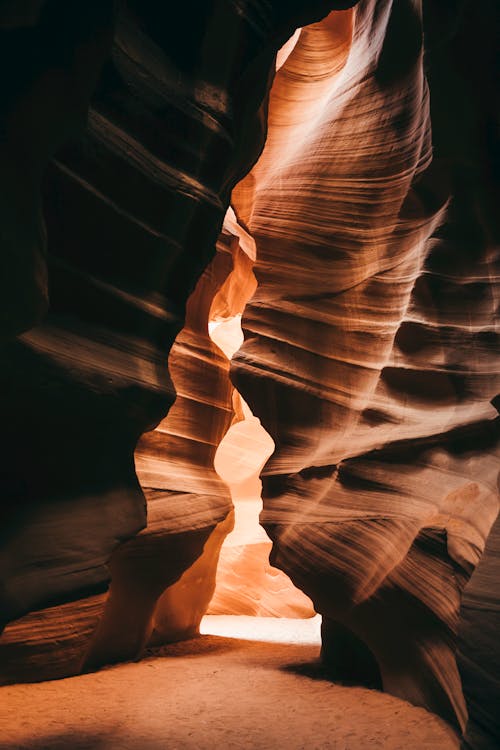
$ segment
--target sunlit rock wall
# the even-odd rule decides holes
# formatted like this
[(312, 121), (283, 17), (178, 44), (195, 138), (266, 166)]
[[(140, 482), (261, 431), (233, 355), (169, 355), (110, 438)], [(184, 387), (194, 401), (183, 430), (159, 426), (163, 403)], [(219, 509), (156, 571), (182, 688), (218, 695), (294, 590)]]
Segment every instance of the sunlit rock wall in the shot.
[[(426, 35), (439, 51), (424, 59), (421, 3), (367, 1), (305, 29), (275, 79), (269, 106), (269, 132), (265, 150), (249, 177), (233, 191), (233, 206), (256, 241), (258, 288), (243, 316), (245, 342), (233, 361), (232, 380), (277, 445), (263, 472), (263, 524), (274, 541), (271, 561), (309, 595), (324, 618), (323, 654), (339, 677), (350, 680), (355, 654), (361, 654), (356, 677), (372, 683), (376, 664), (385, 690), (435, 711), (462, 727), (467, 716), (455, 656), (460, 596), (480, 556), (498, 509), (498, 413), (491, 401), (499, 389), (498, 251), (487, 191), (492, 178), (486, 171), (489, 125), (480, 71), (476, 71), (475, 113), (462, 122), (472, 94), (472, 80), (456, 95), (461, 82), (439, 63), (445, 31), (458, 59), (468, 56), (467, 43), (457, 35), (452, 15), (439, 29), (439, 15), (426, 14)], [(338, 638), (353, 657), (338, 659)], [(424, 71), (430, 65), (430, 92)]]
[[(174, 640), (194, 633), (220, 575), (211, 610), (283, 615), (291, 592), (285, 573), (306, 593), (293, 601), (293, 615), (312, 613), (309, 597), (323, 616), (323, 657), (338, 678), (377, 684), (462, 726), (466, 715), (455, 658), (461, 594), (480, 557), (498, 510), (498, 416), (492, 400), (498, 390), (498, 226), (496, 218), (493, 114), (495, 106), (494, 3), (423, 3), (406, 0), (367, 0), (307, 27), (341, 3), (248, 3), (184, 3), (176, 9), (153, 0), (121, 2), (113, 37), (109, 2), (0, 2), (2, 74), (7, 93), (0, 112), (2, 255), (2, 424), (8, 440), (2, 455), (1, 614), (7, 625), (0, 646), (3, 681), (57, 677), (138, 653), (145, 644)], [(496, 748), (494, 647), (498, 610), (496, 536), (492, 537), (462, 602), (460, 661), (471, 719), (465, 741), (470, 748)], [(256, 474), (273, 444), (276, 450), (263, 469), (263, 524), (273, 540), (272, 567), (241, 523), (260, 490)], [(232, 391), (222, 339), (255, 290), (254, 269), (259, 287), (242, 315), (246, 341), (234, 360), (232, 380), (245, 401)], [(100, 69), (85, 139), (60, 150), (81, 132)], [(249, 573), (262, 583), (260, 601), (242, 582)], [(220, 550), (234, 522), (231, 501), (235, 503), (237, 536)], [(208, 323), (219, 324), (219, 347), (208, 336)], [(258, 157), (269, 127), (265, 150), (250, 175), (241, 181)], [(275, 64), (279, 69), (266, 107)]]

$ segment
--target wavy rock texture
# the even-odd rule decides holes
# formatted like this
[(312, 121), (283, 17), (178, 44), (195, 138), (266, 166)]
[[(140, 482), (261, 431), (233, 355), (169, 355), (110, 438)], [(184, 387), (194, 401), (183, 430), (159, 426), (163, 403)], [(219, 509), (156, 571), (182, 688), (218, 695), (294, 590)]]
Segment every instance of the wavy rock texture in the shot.
[[(271, 542), (257, 520), (262, 509), (260, 471), (275, 445), (235, 390), (233, 397), (237, 407), (235, 417), (241, 420), (233, 423), (220, 445), (215, 458), (215, 467), (230, 489), (235, 511), (235, 522), (234, 529), (222, 546), (217, 568), (216, 586), (207, 614), (222, 615), (244, 615), (282, 617), (312, 617), (316, 613), (309, 598), (296, 588), (282, 571), (269, 564)], [(216, 332), (218, 336), (223, 335), (219, 327)]]
[[(312, 598), (316, 610), (324, 615), (323, 652), (340, 677), (351, 679), (355, 659), (357, 676), (372, 684), (378, 667), (385, 690), (435, 711), (462, 727), (467, 716), (454, 655), (461, 593), (479, 558), (498, 509), (498, 416), (491, 400), (498, 391), (498, 260), (484, 199), (485, 181), (477, 151), (485, 128), (480, 111), (472, 131), (455, 127), (463, 101), (455, 102), (455, 84), (439, 66), (440, 49), (431, 59), (431, 104), (423, 63), (421, 4), (364, 1), (353, 10), (330, 14), (324, 21), (304, 30), (274, 82), (269, 107), (269, 134), (264, 153), (249, 177), (233, 191), (233, 205), (256, 241), (258, 290), (243, 315), (245, 343), (233, 360), (232, 380), (277, 445), (263, 472), (263, 524), (273, 540), (272, 561)], [(342, 638), (353, 659), (339, 659), (336, 638)], [(429, 13), (429, 37), (441, 30)]]
[(94, 638), (95, 632), (103, 615), (107, 594), (104, 593), (32, 612), (6, 626), (0, 641), (0, 659), (2, 683), (28, 682), (63, 678), (70, 674), (77, 674), (83, 670), (85, 656)]
[[(231, 427), (225, 434), (212, 459), (212, 465), (229, 488), (235, 511), (235, 528), (222, 546), (217, 566), (215, 590), (208, 610), (209, 614), (226, 614), (284, 617), (312, 617), (315, 613), (309, 598), (291, 584), (290, 580), (283, 572), (269, 565), (271, 542), (257, 520), (262, 507), (260, 471), (274, 449), (274, 443), (234, 388), (230, 397), (233, 414)], [(231, 237), (234, 262), (233, 270), (213, 300), (210, 311), (208, 327), (211, 339), (226, 356), (227, 376), (229, 372), (229, 361), (242, 344), (241, 314), (256, 288), (253, 266), (255, 261), (255, 244), (242, 225), (238, 223), (233, 211), (229, 208), (218, 247), (219, 254), (226, 249), (224, 238)], [(193, 383), (200, 371), (198, 363), (193, 361)], [(165, 424), (170, 424), (170, 414)]]
[[(495, 38), (500, 27), (500, 9), (496, 2), (486, 2), (479, 8), (470, 3), (462, 3), (458, 24), (449, 9), (434, 6), (427, 9), (426, 29), (431, 88), (436, 104), (432, 109), (433, 127), (436, 151), (455, 166), (454, 197), (455, 210), (448, 231), (453, 241), (454, 261), (461, 276), (466, 274), (465, 258), (472, 257), (478, 265), (484, 257), (484, 279), (460, 288), (464, 300), (458, 303), (465, 315), (474, 297), (476, 309), (489, 303), (496, 311), (492, 326), (485, 325), (464, 360), (468, 364), (483, 360), (483, 369), (487, 369), (486, 347), (498, 352), (498, 267), (498, 248), (500, 244), (498, 213), (500, 175), (497, 141), (493, 135), (498, 119), (498, 86), (499, 58)], [(500, 659), (498, 636), (500, 629), (500, 592), (499, 521), (497, 517), (478, 566), (466, 588), (460, 610), (458, 662), (469, 715), (463, 746), (468, 749), (492, 750), (500, 745), (500, 727), (498, 718)], [(446, 28), (454, 28), (454, 34), (444, 33)], [(492, 403), (500, 410), (498, 396)], [(465, 65), (465, 49), (468, 61)]]
[[(0, 2), (2, 68), (7, 95), (0, 111), (3, 311), (2, 425), (10, 440), (3, 453), (0, 610), (7, 625), (0, 646), (4, 681), (61, 676), (137, 654), (144, 645), (182, 638), (195, 632), (219, 577), (212, 610), (308, 615), (312, 604), (288, 586), (286, 572), (323, 614), (323, 657), (338, 678), (378, 685), (463, 726), (466, 712), (454, 655), (461, 594), (478, 561), (498, 510), (498, 418), (492, 400), (498, 390), (498, 225), (495, 219), (493, 145), (495, 3), (424, 4), (425, 70), (422, 43), (422, 3), (367, 0), (305, 28), (333, 8), (347, 8), (354, 3), (273, 2), (184, 4), (175, 10), (153, 0), (120, 3), (113, 48), (97, 89), (84, 142), (56, 153), (43, 184), (51, 300), (49, 315), (35, 328), (47, 305), (47, 261), (40, 195), (44, 169), (53, 152), (81, 131), (90, 96), (111, 44), (111, 3), (83, 2), (25, 2)], [(495, 648), (498, 620), (496, 535), (492, 537), (462, 602), (460, 661), (471, 720), (464, 741), (469, 749), (497, 747)], [(250, 247), (256, 245), (258, 290), (244, 313), (245, 344), (233, 361), (233, 378), (243, 403), (227, 381), (228, 361), (207, 334), (208, 322), (231, 327), (254, 289)], [(273, 540), (272, 562), (285, 573), (261, 566), (268, 547), (240, 525), (259, 489), (255, 475), (273, 439), (276, 450), (264, 469), (262, 523)], [(230, 492), (213, 467), (229, 482), (236, 471), (249, 481), (233, 488), (238, 536), (220, 552), (233, 520)], [(260, 601), (241, 582), (250, 573), (262, 585)], [(250, 175), (238, 183), (258, 157), (268, 119), (267, 147)], [(267, 98), (277, 48), (282, 47), (267, 113)], [(165, 419), (175, 394), (165, 363), (171, 346), (170, 370), (179, 398)], [(225, 215), (215, 260), (208, 266)], [(233, 185), (233, 213), (225, 211)], [(223, 452), (233, 469), (224, 475)]]
[(48, 306), (47, 245), (41, 198), (41, 185), (48, 162), (58, 148), (83, 134), (91, 95), (111, 48), (113, 27), (113, 0), (93, 0), (64, 3), (52, 0), (3, 0), (0, 4), (0, 204), (1, 242), (0, 269), (2, 304), (0, 315), (0, 343), (31, 328), (44, 317)]
[[(133, 452), (140, 437), (160, 423), (176, 396), (166, 366), (168, 353), (184, 322), (185, 302), (213, 254), (232, 188), (256, 160), (264, 140), (266, 100), (277, 51), (299, 25), (321, 18), (330, 3), (253, 2), (243, 13), (239, 3), (163, 4), (130, 0), (119, 4), (112, 58), (105, 64), (90, 112), (87, 136), (82, 143), (59, 150), (43, 180), (44, 215), (47, 227), (51, 309), (41, 324), (3, 345), (1, 419), (9, 440), (2, 454), (1, 609), (3, 624), (30, 612), (63, 603), (101, 594), (109, 584), (109, 558), (115, 581), (95, 644), (88, 657), (91, 664), (136, 653), (153, 627), (155, 601), (200, 555), (210, 533), (224, 521), (231, 507), (226, 489), (211, 469), (204, 473), (229, 416), (224, 400), (231, 386), (221, 383), (219, 361), (208, 339), (200, 345), (199, 360), (205, 360), (203, 388), (222, 388), (224, 393), (207, 396), (214, 419), (201, 439), (192, 437), (208, 414), (199, 391), (195, 403), (180, 377), (180, 403), (191, 402), (184, 417), (172, 416), (179, 433), (164, 439), (179, 467), (171, 481), (171, 456), (166, 457), (160, 430), (141, 443), (138, 464), (150, 505), (150, 527), (136, 536), (146, 523), (145, 498), (135, 474)], [(2, 331), (7, 338), (33, 325), (44, 305), (44, 254), (40, 214), (40, 182), (49, 156), (81, 127), (110, 32), (109, 23), (101, 32), (103, 3), (48, 1), (40, 5), (36, 25), (14, 29), (8, 2), (1, 47), (11, 64), (25, 58), (30, 62), (13, 81), (1, 117), (6, 136), (5, 160), (22, 152), (24, 168), (2, 186), (8, 290), (17, 305), (8, 308)], [(138, 604), (139, 616), (125, 621), (131, 632), (116, 632), (127, 596), (126, 575), (130, 573), (130, 601)], [(178, 348), (198, 347), (192, 336), (201, 319), (195, 310)], [(195, 454), (186, 478), (182, 461), (188, 443)], [(36, 663), (36, 640), (25, 634)], [(26, 221), (17, 220), (22, 206)], [(217, 556), (212, 544), (207, 557)]]
[(461, 616), (459, 630), (459, 654), (458, 659), (469, 715), (469, 719), (463, 745), (466, 749), (477, 748), (492, 750), (497, 747), (500, 734), (500, 723), (498, 715), (498, 697), (500, 690), (500, 657), (498, 647), (498, 636), (500, 620), (498, 598), (498, 571), (500, 564), (500, 519), (498, 518), (487, 541), (485, 550), (479, 565), (466, 589), (461, 608)]

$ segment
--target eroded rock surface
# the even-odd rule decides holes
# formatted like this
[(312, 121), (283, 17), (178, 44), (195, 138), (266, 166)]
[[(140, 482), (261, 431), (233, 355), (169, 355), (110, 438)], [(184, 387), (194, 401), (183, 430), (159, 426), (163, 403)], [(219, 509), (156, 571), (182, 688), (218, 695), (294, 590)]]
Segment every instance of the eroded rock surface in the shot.
[[(11, 300), (2, 329), (9, 341), (2, 345), (1, 420), (8, 440), (2, 453), (1, 610), (2, 625), (34, 610), (98, 595), (108, 588), (110, 558), (116, 581), (103, 622), (104, 631), (122, 610), (124, 571), (133, 569), (131, 599), (144, 607), (130, 634), (109, 632), (111, 656), (132, 656), (151, 630), (155, 599), (199, 557), (210, 534), (227, 516), (231, 507), (228, 492), (209, 464), (231, 415), (225, 403), (232, 386), (220, 376), (229, 367), (207, 337), (203, 343), (194, 340), (204, 314), (195, 308), (177, 348), (198, 348), (204, 376), (194, 387), (180, 383), (179, 405), (190, 401), (186, 413), (172, 420), (181, 433), (166, 436), (168, 459), (161, 444), (161, 422), (176, 397), (166, 364), (169, 351), (184, 322), (186, 301), (213, 256), (232, 188), (257, 159), (265, 137), (267, 96), (275, 66), (276, 52), (298, 27), (327, 14), (331, 3), (255, 2), (242, 15), (239, 3), (184, 3), (176, 6), (131, 0), (117, 4), (111, 57), (110, 3), (46, 1), (18, 6), (2, 3), (2, 52), (13, 66), (29, 61), (19, 77), (3, 74), (9, 92), (2, 109), (3, 211), (2, 259), (8, 258), (4, 299)], [(137, 465), (151, 506), (149, 529), (136, 536), (146, 524), (146, 501), (135, 471), (133, 454), (140, 437), (160, 423), (160, 429), (142, 442)], [(85, 121), (90, 97), (104, 63), (94, 94), (85, 138), (58, 151), (44, 175), (44, 168), (53, 151), (77, 136)], [(21, 154), (17, 179), (9, 185), (11, 155)], [(50, 281), (50, 310), (37, 326), (46, 302), (45, 263)], [(49, 252), (44, 259), (41, 186)], [(186, 477), (182, 463), (189, 440), (192, 451)], [(138, 601), (141, 576), (146, 576), (144, 601)], [(106, 648), (99, 644), (97, 660), (106, 659)], [(36, 645), (29, 635), (33, 659), (37, 662)], [(206, 390), (205, 410), (199, 388)], [(31, 329), (13, 340), (12, 334)]]
[[(366, 1), (304, 29), (274, 83), (269, 106), (269, 136), (260, 161), (232, 195), (236, 213), (244, 219), (256, 243), (258, 288), (243, 317), (245, 342), (233, 361), (233, 382), (275, 442), (276, 449), (263, 471), (263, 524), (273, 540), (272, 563), (287, 572), (333, 626), (323, 633), (344, 632), (376, 658), (385, 690), (436, 711), (453, 723), (464, 726), (466, 713), (455, 656), (460, 597), (484, 547), (485, 540), (498, 511), (498, 413), (491, 402), (499, 387), (498, 336), (498, 248), (488, 192), (488, 79), (475, 93), (476, 114), (468, 115), (467, 126), (457, 126), (472, 90), (440, 63), (438, 19), (426, 15), (428, 37), (438, 48), (430, 58), (430, 94), (425, 74), (420, 4)], [(465, 33), (447, 29), (458, 48), (465, 56)], [(371, 661), (366, 658), (367, 680), (372, 680)], [(336, 651), (323, 642), (331, 661)]]
[[(240, 3), (185, 3), (176, 10), (154, 1), (120, 3), (110, 60), (111, 25), (102, 3), (74, 4), (97, 12), (84, 35), (70, 36), (49, 55), (50, 26), (64, 2), (0, 3), (3, 49), (19, 59), (33, 38), (48, 57), (14, 77), (2, 113), (2, 250), (8, 266), (2, 334), (2, 424), (9, 440), (2, 454), (1, 616), (8, 624), (1, 645), (5, 680), (57, 677), (137, 654), (144, 646), (193, 635), (213, 591), (222, 541), (233, 524), (231, 494), (213, 467), (218, 447), (231, 424), (246, 430), (244, 408), (228, 379), (229, 361), (209, 337), (208, 322), (231, 323), (259, 285), (243, 316), (245, 343), (233, 361), (233, 381), (276, 449), (263, 470), (263, 524), (273, 541), (272, 562), (309, 596), (324, 617), (323, 654), (338, 679), (359, 679), (433, 710), (463, 728), (467, 714), (454, 655), (462, 592), (480, 557), (498, 510), (498, 322), (498, 224), (495, 216), (493, 142), (495, 4), (422, 5), (408, 0), (363, 0), (359, 3), (253, 2), (242, 13)], [(495, 747), (493, 647), (498, 611), (496, 536), (492, 538), (463, 601), (460, 652), (471, 723), (465, 740), (471, 748)], [(227, 608), (241, 570), (251, 571), (266, 551), (241, 544), (238, 560), (226, 556), (226, 581), (212, 607)], [(269, 599), (258, 602), (241, 587), (233, 607), (273, 615), (282, 588), (269, 586), (270, 566), (262, 574)], [(59, 151), (41, 182), (49, 156), (81, 130), (101, 65), (85, 140)], [(233, 457), (236, 463), (243, 457), (234, 431)], [(39, 324), (47, 304), (47, 265), (51, 310)], [(14, 180), (21, 153), (26, 167)], [(311, 606), (304, 596), (293, 613)], [(247, 248), (257, 250), (255, 270)], [(47, 260), (41, 194), (48, 240)]]

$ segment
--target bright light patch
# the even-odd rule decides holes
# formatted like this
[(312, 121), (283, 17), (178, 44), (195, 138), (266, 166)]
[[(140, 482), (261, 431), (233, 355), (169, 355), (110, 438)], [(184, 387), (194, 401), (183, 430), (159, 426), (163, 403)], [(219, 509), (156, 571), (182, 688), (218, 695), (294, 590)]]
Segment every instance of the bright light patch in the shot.
[(321, 645), (321, 615), (306, 619), (261, 617), (230, 615), (208, 615), (203, 618), (200, 627), (200, 633), (206, 635), (212, 635), (243, 640), (263, 642), (311, 645)]

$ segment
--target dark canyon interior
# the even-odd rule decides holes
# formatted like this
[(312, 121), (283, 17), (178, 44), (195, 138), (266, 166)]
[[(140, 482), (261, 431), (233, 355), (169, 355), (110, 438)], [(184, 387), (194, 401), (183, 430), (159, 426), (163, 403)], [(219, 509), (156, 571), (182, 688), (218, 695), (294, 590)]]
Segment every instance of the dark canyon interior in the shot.
[[(322, 658), (333, 679), (370, 686), (427, 709), (451, 724), (468, 750), (492, 750), (500, 745), (500, 529), (498, 517), (500, 367), (498, 183), (498, 2), (463, 0), (182, 0), (0, 0), (0, 78), (1, 412), (0, 685), (64, 678), (139, 657), (149, 648), (194, 637), (205, 613), (300, 618), (322, 615)], [(253, 508), (253, 538), (244, 524)]]

